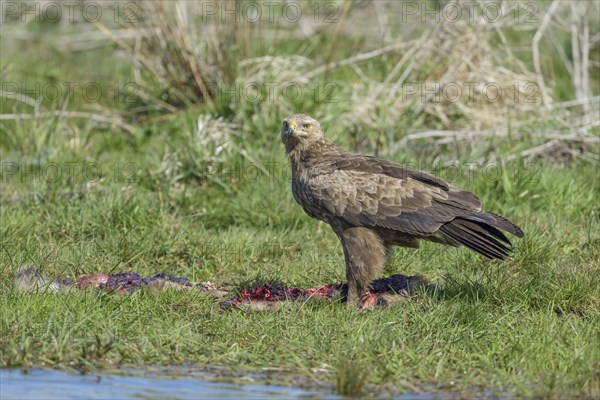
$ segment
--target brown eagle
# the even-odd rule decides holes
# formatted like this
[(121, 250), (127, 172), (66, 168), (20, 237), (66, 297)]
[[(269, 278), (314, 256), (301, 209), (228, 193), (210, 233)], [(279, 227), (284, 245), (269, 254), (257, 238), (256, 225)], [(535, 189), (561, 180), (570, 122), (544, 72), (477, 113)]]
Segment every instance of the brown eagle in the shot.
[(303, 114), (296, 114), (283, 121), (281, 136), (292, 170), (291, 186), (293, 197), (309, 216), (328, 223), (341, 241), (345, 258), (349, 301), (356, 302), (369, 293), (369, 285), (385, 265), (392, 245), (418, 248), (418, 240), (423, 239), (453, 246), (462, 245), (490, 259), (505, 259), (511, 250), (511, 243), (501, 230), (508, 232), (518, 237), (524, 237), (521, 229), (503, 217), (483, 210), (480, 200), (472, 193), (455, 188), (439, 178), (403, 165), (373, 157), (354, 154), (337, 146), (327, 139), (319, 123), (315, 119)]

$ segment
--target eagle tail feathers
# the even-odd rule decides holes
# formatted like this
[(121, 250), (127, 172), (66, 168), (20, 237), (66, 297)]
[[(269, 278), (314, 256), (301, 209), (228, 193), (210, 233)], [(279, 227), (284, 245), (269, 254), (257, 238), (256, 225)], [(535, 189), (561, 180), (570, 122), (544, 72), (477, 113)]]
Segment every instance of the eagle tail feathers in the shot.
[(495, 223), (491, 225), (506, 231), (520, 238), (524, 237), (524, 232), (516, 225), (511, 222), (505, 218), (501, 216), (490, 212), (485, 213), (495, 219)]
[(485, 212), (465, 217), (458, 217), (451, 221), (441, 226), (439, 230), (446, 237), (490, 259), (504, 259), (509, 257), (512, 249), (512, 245), (510, 241), (500, 229), (504, 230), (518, 237), (523, 237), (523, 231), (506, 219), (495, 214)]

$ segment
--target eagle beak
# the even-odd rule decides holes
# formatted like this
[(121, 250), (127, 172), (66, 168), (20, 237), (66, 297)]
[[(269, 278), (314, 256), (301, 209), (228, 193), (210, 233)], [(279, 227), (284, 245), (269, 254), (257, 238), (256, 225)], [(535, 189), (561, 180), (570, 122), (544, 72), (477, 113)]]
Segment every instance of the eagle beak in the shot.
[(287, 131), (288, 136), (294, 136), (295, 132), (296, 127), (297, 129), (297, 125), (298, 124), (292, 123), (289, 124), (288, 133)]

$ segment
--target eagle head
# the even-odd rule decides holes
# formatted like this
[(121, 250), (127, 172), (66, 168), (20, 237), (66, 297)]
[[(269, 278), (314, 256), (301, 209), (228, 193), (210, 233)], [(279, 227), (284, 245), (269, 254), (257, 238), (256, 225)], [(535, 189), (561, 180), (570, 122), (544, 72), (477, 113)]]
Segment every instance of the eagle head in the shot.
[(324, 137), (324, 133), (318, 121), (307, 115), (303, 114), (296, 114), (291, 116), (290, 116), (283, 121), (281, 131), (281, 138), (286, 147), (287, 152), (291, 151), (299, 145), (307, 145)]

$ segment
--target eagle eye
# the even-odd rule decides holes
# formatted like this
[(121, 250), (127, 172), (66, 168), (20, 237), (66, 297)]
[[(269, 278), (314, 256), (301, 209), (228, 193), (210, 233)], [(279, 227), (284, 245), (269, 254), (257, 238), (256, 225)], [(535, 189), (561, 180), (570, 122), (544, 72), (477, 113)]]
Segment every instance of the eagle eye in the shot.
[(304, 125), (303, 123), (303, 127), (304, 129), (308, 129), (310, 128), (310, 124), (309, 123), (305, 123)]

